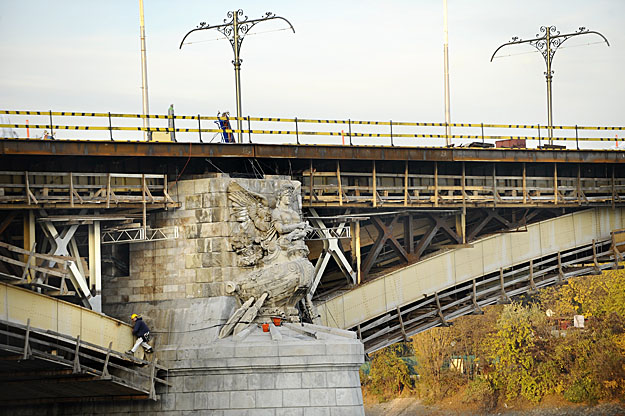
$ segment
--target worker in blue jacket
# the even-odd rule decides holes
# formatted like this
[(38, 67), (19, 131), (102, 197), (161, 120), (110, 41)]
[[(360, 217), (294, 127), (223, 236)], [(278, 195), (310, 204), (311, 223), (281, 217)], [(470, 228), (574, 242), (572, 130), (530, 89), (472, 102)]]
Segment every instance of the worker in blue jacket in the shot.
[(137, 340), (132, 349), (125, 353), (133, 355), (137, 349), (141, 346), (143, 347), (146, 353), (152, 353), (153, 349), (148, 343), (150, 337), (150, 333), (147, 324), (143, 321), (141, 317), (136, 314), (132, 314), (131, 319), (134, 325), (132, 332), (137, 338)]

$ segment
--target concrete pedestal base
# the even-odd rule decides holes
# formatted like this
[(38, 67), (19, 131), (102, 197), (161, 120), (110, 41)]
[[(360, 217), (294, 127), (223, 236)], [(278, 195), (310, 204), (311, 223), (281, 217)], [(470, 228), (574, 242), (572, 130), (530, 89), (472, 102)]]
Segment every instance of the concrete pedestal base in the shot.
[(277, 415), (302, 416), (306, 415), (349, 416), (364, 415), (358, 370), (364, 358), (363, 345), (356, 339), (343, 337), (338, 330), (333, 334), (308, 325), (288, 324), (284, 326), (271, 328), (271, 332), (263, 332), (260, 326), (254, 325), (239, 336), (216, 341), (204, 348), (177, 350), (175, 366), (169, 370), (169, 379), (173, 384), (168, 394), (163, 395), (162, 410), (205, 411), (201, 414), (220, 415)]

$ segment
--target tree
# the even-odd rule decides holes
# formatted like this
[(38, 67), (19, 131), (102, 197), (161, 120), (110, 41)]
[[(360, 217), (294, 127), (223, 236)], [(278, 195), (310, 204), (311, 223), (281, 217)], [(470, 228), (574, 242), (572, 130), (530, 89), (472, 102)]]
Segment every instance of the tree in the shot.
[(537, 338), (535, 328), (539, 326), (546, 326), (545, 314), (533, 305), (526, 307), (516, 302), (505, 306), (499, 317), (496, 327), (497, 331), (489, 341), (491, 359), (495, 370), (493, 377), (496, 388), (501, 389), (509, 400), (519, 395), (531, 401), (537, 402), (546, 394), (552, 390), (554, 380), (549, 380), (544, 373), (545, 367), (538, 364), (545, 359), (541, 346), (542, 342)]
[(482, 315), (472, 315), (460, 317), (453, 321), (453, 325), (449, 328), (453, 338), (452, 343), (455, 343), (452, 349), (452, 354), (465, 357), (474, 356), (473, 365), (466, 363), (465, 367), (467, 370), (467, 378), (473, 378), (477, 371), (488, 371), (486, 367), (488, 363), (487, 357), (488, 352), (484, 341), (494, 335), (497, 320), (502, 309), (501, 305), (485, 307)]
[(439, 397), (443, 391), (443, 376), (446, 371), (444, 367), (445, 362), (451, 358), (453, 336), (451, 332), (448, 328), (435, 327), (426, 331), (419, 333), (412, 337), (413, 345), (417, 362), (417, 368), (420, 378), (420, 382), (430, 387), (433, 398)]
[(402, 393), (406, 386), (410, 387), (410, 376), (408, 367), (404, 361), (399, 357), (404, 348), (401, 344), (394, 344), (373, 353), (370, 373), (371, 387), (374, 393), (381, 398), (389, 394), (398, 395)]

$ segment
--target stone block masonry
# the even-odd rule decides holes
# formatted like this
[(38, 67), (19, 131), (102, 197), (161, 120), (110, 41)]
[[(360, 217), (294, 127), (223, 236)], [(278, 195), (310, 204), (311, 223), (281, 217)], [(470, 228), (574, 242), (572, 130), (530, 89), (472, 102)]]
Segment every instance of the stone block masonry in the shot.
[[(229, 206), (227, 192), (228, 184), (234, 180), (226, 175), (217, 175), (207, 178), (179, 181), (169, 193), (182, 205), (179, 209), (161, 212), (150, 217), (151, 227), (178, 226), (181, 238), (157, 242), (130, 244), (130, 278), (119, 277), (103, 285), (103, 302), (106, 313), (125, 320), (129, 311), (157, 301), (180, 299), (206, 298), (225, 295), (223, 282), (242, 272), (236, 265), (237, 260), (229, 241), (233, 226), (237, 224), (236, 218), (232, 218)], [(247, 179), (235, 179), (240, 185), (251, 191), (265, 195), (271, 200), (282, 184), (291, 181), (284, 177), (273, 177), (269, 180)], [(144, 318), (158, 326), (162, 324), (143, 311)], [(300, 184), (294, 181), (297, 190)]]
[(363, 346), (358, 340), (339, 336), (328, 336), (321, 340), (301, 334), (284, 327), (278, 328), (283, 340), (274, 341), (269, 333), (262, 332), (261, 328), (255, 326), (243, 340), (231, 337), (213, 343), (210, 349), (198, 350), (198, 361), (190, 361), (191, 365), (197, 366), (196, 371), (191, 372), (187, 369), (171, 370), (171, 374), (185, 374), (182, 389), (180, 399), (187, 400), (184, 394), (192, 391), (206, 393), (208, 398), (206, 410), (212, 411), (238, 409), (232, 414), (259, 415), (294, 415), (364, 415), (358, 370), (364, 357)]

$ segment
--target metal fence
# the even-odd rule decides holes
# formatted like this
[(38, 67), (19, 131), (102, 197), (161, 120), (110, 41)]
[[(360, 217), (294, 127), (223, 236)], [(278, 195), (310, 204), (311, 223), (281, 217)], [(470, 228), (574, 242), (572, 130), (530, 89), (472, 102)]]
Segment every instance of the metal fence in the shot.
[[(400, 121), (370, 121), (364, 120), (256, 117), (241, 117), (243, 129), (223, 128), (224, 117), (195, 115), (150, 115), (113, 113), (0, 110), (0, 115), (6, 115), (0, 127), (0, 138), (37, 139), (61, 140), (66, 139), (124, 141), (133, 140), (142, 141), (146, 131), (156, 141), (212, 143), (224, 141), (223, 136), (230, 134), (238, 135), (240, 143), (367, 145), (398, 146), (445, 146), (445, 123)], [(625, 130), (625, 126), (550, 126), (527, 124), (453, 123), (451, 137), (454, 146), (499, 147), (535, 148), (553, 144), (574, 148), (613, 147), (618, 149), (618, 132)], [(547, 138), (549, 129), (554, 131), (553, 143), (549, 143)], [(143, 128), (143, 118), (149, 118), (151, 127)], [(238, 119), (233, 117), (228, 120), (234, 125)]]

